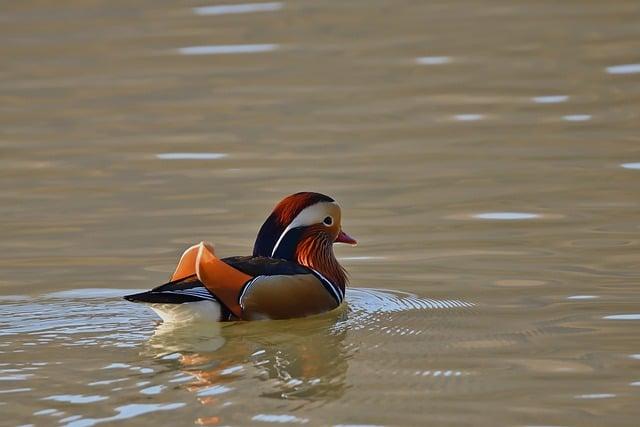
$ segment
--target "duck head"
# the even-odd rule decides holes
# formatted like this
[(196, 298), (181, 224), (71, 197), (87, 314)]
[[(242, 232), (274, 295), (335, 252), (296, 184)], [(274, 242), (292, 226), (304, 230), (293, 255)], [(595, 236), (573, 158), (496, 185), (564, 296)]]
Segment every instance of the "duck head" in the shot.
[(355, 245), (357, 241), (341, 230), (341, 210), (337, 203), (331, 198), (323, 194), (311, 192), (301, 192), (286, 197), (278, 204), (262, 226), (259, 232), (254, 246), (253, 255), (284, 259), (296, 262), (302, 265), (315, 269), (330, 280), (344, 289), (347, 282), (346, 272), (336, 259), (333, 250), (333, 243), (343, 243)]

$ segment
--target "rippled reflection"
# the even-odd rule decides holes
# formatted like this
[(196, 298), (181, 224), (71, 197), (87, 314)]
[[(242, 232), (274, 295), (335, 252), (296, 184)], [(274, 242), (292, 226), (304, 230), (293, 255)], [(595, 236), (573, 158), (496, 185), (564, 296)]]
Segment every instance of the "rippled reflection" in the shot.
[(473, 215), (473, 217), (480, 219), (499, 220), (515, 220), (532, 219), (540, 217), (538, 214), (522, 212), (487, 212)]
[(623, 168), (628, 169), (636, 169), (640, 170), (640, 162), (635, 162), (631, 163), (625, 163), (621, 165)]
[(20, 388), (2, 389), (0, 389), (0, 394), (5, 394), (16, 393), (27, 392), (32, 390), (32, 388), (24, 387)]
[(302, 418), (291, 415), (281, 414), (283, 415), (273, 414), (259, 414), (252, 417), (252, 421), (258, 421), (272, 423), (295, 423), (306, 424), (310, 419)]
[(626, 64), (622, 65), (611, 66), (606, 68), (607, 73), (612, 74), (629, 74), (640, 73), (640, 64)]
[[(287, 321), (248, 322), (193, 326), (178, 328), (172, 325), (160, 324), (148, 342), (145, 354), (158, 359), (163, 363), (180, 369), (185, 376), (177, 378), (191, 391), (202, 397), (224, 395), (233, 392), (233, 383), (247, 377), (256, 377), (265, 383), (259, 392), (260, 396), (281, 399), (336, 399), (341, 397), (345, 390), (350, 357), (358, 348), (344, 343), (350, 329), (373, 328), (376, 323), (382, 322), (380, 315), (414, 310), (435, 309), (459, 309), (470, 308), (474, 305), (464, 301), (421, 298), (412, 295), (372, 289), (349, 289), (347, 295), (349, 306), (321, 316)], [(380, 324), (381, 332), (403, 335), (421, 333), (409, 329), (387, 330)], [(432, 376), (459, 376), (453, 371), (434, 371)], [(211, 399), (204, 399), (204, 404), (212, 404)]]
[[(176, 387), (187, 392), (204, 407), (223, 411), (214, 417), (198, 417), (197, 423), (226, 422), (225, 402), (240, 393), (274, 400), (327, 403), (342, 398), (348, 388), (347, 376), (352, 358), (361, 348), (353, 334), (375, 334), (385, 339), (424, 336), (428, 331), (407, 321), (391, 326), (388, 317), (401, 318), (424, 310), (461, 311), (473, 309), (475, 304), (457, 299), (433, 299), (402, 292), (363, 288), (350, 288), (347, 293), (347, 305), (324, 315), (287, 321), (242, 322), (175, 325), (159, 323), (146, 307), (125, 302), (119, 298), (125, 291), (109, 289), (80, 289), (53, 293), (37, 298), (15, 298), (0, 307), (0, 313), (6, 320), (2, 332), (14, 348), (49, 346), (50, 352), (58, 348), (67, 356), (69, 349), (106, 351), (123, 348), (139, 352), (133, 362), (116, 359), (106, 364), (99, 358), (97, 366), (89, 360), (82, 363), (93, 371), (91, 379), (73, 394), (47, 393), (48, 388), (42, 388), (39, 401), (48, 403), (32, 411), (40, 417), (65, 417), (65, 423), (78, 427), (126, 419), (158, 411), (169, 411), (183, 407), (186, 403), (134, 404), (114, 407), (115, 415), (99, 417), (90, 416), (83, 410), (112, 400), (119, 392), (134, 391), (140, 396), (152, 397), (172, 394)], [(27, 362), (38, 352), (31, 352), (22, 357), (27, 366), (11, 364), (0, 365), (0, 374), (13, 383), (32, 381), (50, 364), (49, 376), (58, 370), (73, 369), (65, 362)], [(406, 372), (412, 378), (458, 378), (467, 374), (459, 369), (431, 369)], [(9, 387), (0, 392), (9, 395), (32, 391), (32, 387)], [(73, 410), (65, 411), (49, 406), (56, 403), (73, 405)], [(250, 416), (266, 418), (277, 413), (261, 412)], [(46, 342), (40, 342), (38, 337), (47, 337)], [(246, 389), (247, 381), (254, 385)]]
[(459, 114), (454, 116), (454, 119), (458, 121), (476, 121), (480, 120), (484, 118), (484, 115), (480, 114)]
[(587, 121), (591, 120), (592, 116), (591, 115), (583, 114), (573, 114), (571, 115), (566, 115), (562, 117), (563, 120), (573, 122), (578, 122)]
[(155, 156), (159, 159), (168, 160), (212, 160), (219, 159), (227, 157), (227, 154), (223, 153), (195, 153), (178, 152), (174, 153), (164, 153), (158, 154)]
[(635, 314), (620, 314), (604, 316), (603, 318), (605, 319), (612, 320), (640, 320), (640, 314), (633, 313)]
[(574, 396), (578, 399), (603, 399), (612, 398), (616, 396), (615, 394), (607, 393), (596, 393), (592, 394), (586, 394)]
[(267, 2), (263, 3), (230, 4), (225, 5), (205, 6), (193, 8), (194, 13), (198, 15), (214, 15), (235, 14), (259, 12), (275, 11), (282, 9), (283, 5), (281, 2)]
[[(343, 343), (346, 334), (344, 330), (337, 331), (334, 327), (336, 322), (345, 315), (344, 310), (314, 318), (294, 321), (260, 322), (244, 322), (232, 324), (177, 328), (161, 324), (147, 344), (147, 354), (160, 359), (162, 363), (177, 367), (187, 376), (185, 386), (200, 397), (213, 396), (229, 393), (234, 389), (228, 385), (247, 376), (259, 378), (265, 383), (259, 394), (265, 397), (284, 398), (288, 399), (318, 397), (325, 399), (340, 397), (344, 390), (344, 383), (350, 357)], [(167, 357), (173, 354), (177, 357)]]
[(543, 104), (549, 104), (566, 102), (569, 98), (567, 95), (551, 95), (547, 96), (538, 96), (531, 99), (536, 103)]
[(269, 52), (278, 49), (278, 44), (246, 44), (244, 45), (216, 45), (196, 46), (184, 47), (178, 49), (179, 53), (185, 55), (211, 55), (232, 54), (255, 53)]
[(451, 58), (447, 56), (427, 56), (423, 57), (420, 57), (416, 59), (416, 63), (423, 65), (437, 65), (446, 64), (452, 62)]
[(90, 403), (108, 399), (108, 396), (92, 395), (55, 395), (44, 398), (44, 400), (51, 400), (60, 402), (64, 402), (80, 404)]
[(145, 404), (130, 404), (116, 407), (115, 410), (117, 414), (113, 416), (101, 418), (86, 418), (78, 419), (67, 424), (67, 427), (88, 427), (106, 422), (126, 420), (132, 418), (146, 414), (159, 411), (171, 411), (185, 406), (185, 403), (178, 403), (156, 404), (147, 403)]

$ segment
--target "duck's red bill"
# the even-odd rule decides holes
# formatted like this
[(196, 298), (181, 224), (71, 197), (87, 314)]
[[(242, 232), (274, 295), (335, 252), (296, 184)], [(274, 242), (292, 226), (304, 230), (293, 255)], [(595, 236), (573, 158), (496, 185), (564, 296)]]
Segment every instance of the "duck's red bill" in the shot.
[(357, 241), (353, 238), (343, 231), (341, 230), (337, 237), (335, 241), (335, 243), (343, 243), (352, 245), (356, 245)]

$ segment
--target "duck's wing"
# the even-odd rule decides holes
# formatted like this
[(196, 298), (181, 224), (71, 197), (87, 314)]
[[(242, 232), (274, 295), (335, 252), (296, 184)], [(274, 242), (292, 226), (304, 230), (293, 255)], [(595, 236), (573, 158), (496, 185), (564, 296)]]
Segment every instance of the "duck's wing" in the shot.
[(253, 277), (240, 289), (237, 300), (242, 310), (242, 318), (247, 320), (266, 319), (281, 319), (301, 317), (317, 314), (331, 310), (339, 306), (344, 298), (343, 291), (316, 271), (287, 260), (249, 256), (225, 258), (224, 262)]
[(243, 272), (254, 277), (259, 276), (287, 275), (304, 274), (309, 274), (311, 270), (301, 265), (287, 260), (258, 256), (236, 256), (232, 257), (223, 258), (222, 261)]

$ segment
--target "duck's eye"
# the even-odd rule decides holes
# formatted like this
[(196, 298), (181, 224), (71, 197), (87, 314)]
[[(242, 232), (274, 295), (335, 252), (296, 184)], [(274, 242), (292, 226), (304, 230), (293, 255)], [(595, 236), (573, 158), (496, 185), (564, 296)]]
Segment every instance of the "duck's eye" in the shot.
[(328, 226), (331, 226), (333, 224), (333, 220), (332, 217), (328, 216), (324, 218), (323, 223)]

